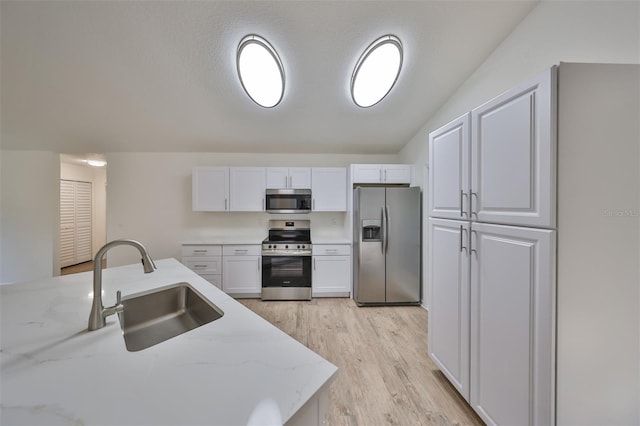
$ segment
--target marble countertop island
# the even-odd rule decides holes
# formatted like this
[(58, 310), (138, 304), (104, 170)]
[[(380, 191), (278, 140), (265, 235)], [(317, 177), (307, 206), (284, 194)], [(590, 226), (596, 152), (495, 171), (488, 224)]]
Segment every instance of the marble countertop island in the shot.
[(0, 287), (1, 303), (1, 401), (0, 424), (5, 425), (232, 425), (247, 424), (254, 410), (268, 401), (275, 401), (283, 422), (298, 423), (303, 412), (304, 424), (320, 412), (329, 384), (338, 370), (335, 366), (273, 326), (173, 259), (157, 261), (158, 271), (146, 275), (139, 264), (106, 269), (103, 273), (104, 305), (114, 304), (116, 291), (121, 289), (123, 296), (184, 281), (189, 283), (224, 312), (222, 318), (139, 352), (127, 352), (117, 315), (107, 317), (107, 327), (91, 332), (86, 331), (91, 304), (92, 274), (83, 273)]

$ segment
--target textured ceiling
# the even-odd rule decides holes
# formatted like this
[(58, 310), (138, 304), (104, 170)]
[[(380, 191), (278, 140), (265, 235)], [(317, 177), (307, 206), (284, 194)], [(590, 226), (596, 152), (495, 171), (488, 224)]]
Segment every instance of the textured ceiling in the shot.
[[(1, 28), (1, 142), (4, 149), (41, 149), (67, 153), (133, 151), (274, 152), (317, 153), (397, 153), (431, 115), (517, 25), (536, 4), (531, 1), (76, 1), (5, 1), (0, 2)], [(349, 77), (362, 50), (378, 36), (388, 33), (398, 35), (405, 47), (404, 65), (396, 86), (383, 101), (367, 110), (354, 106), (349, 94)], [(235, 51), (242, 36), (254, 32), (268, 39), (280, 54), (285, 68), (286, 84), (284, 99), (276, 108), (264, 109), (253, 103), (242, 90), (235, 67)]]

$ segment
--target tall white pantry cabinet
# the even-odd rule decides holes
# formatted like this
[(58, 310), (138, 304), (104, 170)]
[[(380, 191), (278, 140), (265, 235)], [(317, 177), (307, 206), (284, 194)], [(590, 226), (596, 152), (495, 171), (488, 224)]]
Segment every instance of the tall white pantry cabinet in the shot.
[(561, 63), (429, 134), (429, 209), (429, 275), (430, 305), (428, 353), (440, 369), (486, 423), (503, 425), (582, 424), (640, 424), (640, 124), (640, 65), (629, 65)]

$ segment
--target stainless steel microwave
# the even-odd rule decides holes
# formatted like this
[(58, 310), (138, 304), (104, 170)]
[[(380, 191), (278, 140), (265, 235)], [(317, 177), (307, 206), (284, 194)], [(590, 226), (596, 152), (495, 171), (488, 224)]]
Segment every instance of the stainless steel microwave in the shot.
[(310, 189), (266, 189), (266, 211), (269, 213), (284, 213), (288, 214), (295, 213), (310, 213), (312, 204)]

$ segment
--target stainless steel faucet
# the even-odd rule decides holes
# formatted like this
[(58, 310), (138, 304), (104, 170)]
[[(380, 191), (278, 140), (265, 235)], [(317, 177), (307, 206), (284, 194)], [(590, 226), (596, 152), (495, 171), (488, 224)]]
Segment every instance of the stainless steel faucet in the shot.
[(98, 330), (106, 325), (106, 317), (122, 310), (123, 306), (121, 303), (121, 294), (118, 290), (116, 304), (113, 306), (105, 308), (102, 301), (102, 259), (108, 250), (116, 246), (123, 245), (130, 245), (138, 249), (142, 257), (141, 261), (144, 269), (145, 274), (153, 272), (156, 268), (155, 264), (149, 255), (145, 247), (139, 242), (134, 240), (121, 239), (112, 241), (104, 245), (97, 253), (94, 260), (93, 281), (93, 302), (88, 324), (88, 331)]

